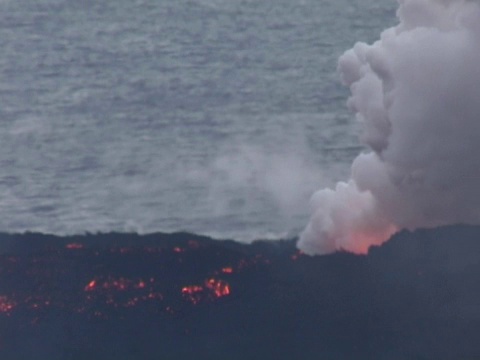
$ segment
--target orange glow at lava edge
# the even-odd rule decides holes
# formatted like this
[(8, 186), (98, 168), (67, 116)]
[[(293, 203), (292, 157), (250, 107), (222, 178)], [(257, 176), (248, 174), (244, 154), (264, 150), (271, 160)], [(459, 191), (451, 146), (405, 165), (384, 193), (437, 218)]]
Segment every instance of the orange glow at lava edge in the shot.
[(0, 313), (8, 314), (15, 308), (16, 304), (11, 300), (10, 300), (5, 296), (0, 296)]
[(398, 231), (397, 227), (392, 224), (387, 227), (387, 228), (380, 231), (370, 231), (366, 230), (362, 231), (358, 231), (351, 235), (349, 241), (344, 249), (350, 252), (363, 255), (367, 255), (371, 246), (378, 246), (386, 241), (394, 234)]
[[(122, 292), (128, 290), (141, 290), (146, 289), (147, 285), (145, 281), (141, 279), (137, 280), (133, 280), (121, 277), (117, 278), (109, 277), (103, 280), (93, 279), (84, 287), (84, 292), (94, 292), (101, 291), (110, 293), (107, 304), (115, 306), (131, 307), (142, 301), (157, 299), (163, 300), (163, 295), (159, 294), (158, 295), (151, 292), (147, 295), (130, 297), (126, 303), (117, 303), (113, 297), (115, 292)], [(195, 305), (201, 302), (214, 300), (231, 294), (231, 289), (229, 283), (223, 280), (214, 278), (207, 278), (202, 285), (191, 285), (182, 287), (181, 292), (184, 299)], [(233, 272), (233, 268), (227, 267), (223, 269), (227, 273)], [(150, 283), (155, 279), (151, 278)]]
[(110, 277), (105, 280), (102, 283), (95, 279), (91, 280), (85, 287), (84, 290), (86, 292), (95, 290), (98, 288), (102, 288), (106, 290), (110, 290), (123, 291), (131, 289), (142, 289), (146, 288), (146, 282), (141, 279), (135, 281), (133, 280), (121, 277), (119, 278), (110, 278)]
[[(84, 291), (91, 294), (86, 297), (86, 301), (93, 301), (100, 293), (106, 304), (115, 308), (126, 308), (133, 307), (141, 303), (149, 301), (163, 301), (164, 297), (162, 293), (153, 290), (152, 286), (155, 281), (154, 278), (150, 278), (147, 286), (147, 282), (141, 279), (130, 279), (122, 277), (116, 278), (110, 276), (103, 279), (93, 279), (84, 287)], [(117, 294), (123, 293), (127, 291), (130, 292), (128, 298), (122, 297), (117, 297)], [(100, 312), (97, 314), (92, 314), (97, 317), (101, 317), (106, 314)], [(85, 308), (80, 308), (75, 310), (80, 313), (84, 312)]]
[(296, 253), (292, 254), (290, 257), (290, 258), (292, 261), (296, 261), (301, 257), (305, 255), (302, 251), (298, 250), (297, 249)]
[(190, 302), (195, 305), (202, 301), (217, 299), (231, 294), (230, 285), (226, 281), (213, 278), (209, 278), (211, 279), (206, 279), (203, 286), (199, 285), (194, 285), (186, 286), (182, 288), (182, 294), (186, 300)]
[(82, 249), (85, 247), (81, 244), (77, 243), (70, 243), (65, 246), (66, 249), (75, 250)]
[[(120, 308), (133, 307), (143, 302), (158, 301), (164, 301), (164, 295), (157, 290), (155, 278), (151, 277), (147, 279), (107, 276), (100, 275), (89, 279), (82, 285), (85, 293), (85, 300), (89, 303), (100, 301), (111, 307)], [(212, 273), (204, 281), (194, 285), (180, 287), (182, 297), (187, 301), (193, 304), (213, 302), (220, 298), (231, 295), (231, 286), (227, 281), (217, 278), (221, 274), (228, 276), (260, 263), (270, 263), (260, 255), (252, 259), (241, 258), (235, 265), (225, 265)], [(47, 295), (36, 298), (27, 297), (18, 301), (18, 302), (7, 296), (0, 295), (0, 315), (9, 316), (18, 309), (23, 308), (38, 310), (42, 309), (53, 304), (57, 306), (65, 307), (65, 305), (54, 301)], [(181, 253), (200, 246), (197, 242), (192, 242), (187, 249), (179, 247), (172, 249), (175, 253)], [(71, 309), (78, 313), (84, 313), (90, 311), (88, 306), (78, 304)], [(83, 249), (85, 245), (77, 243), (69, 243), (63, 248), (71, 250)], [(114, 248), (114, 252), (130, 252), (130, 248)], [(16, 257), (8, 258), (11, 263), (18, 262)], [(93, 315), (98, 316), (104, 312), (99, 312)], [(96, 256), (100, 252), (94, 252)]]
[(189, 285), (191, 286), (186, 286), (182, 288), (182, 294), (186, 300), (190, 302), (195, 305), (199, 303), (202, 299), (203, 297), (204, 289), (202, 286), (196, 285)]
[(225, 281), (212, 278), (205, 281), (205, 287), (209, 289), (214, 293), (217, 298), (225, 296), (230, 295), (230, 288), (229, 284)]
[(187, 286), (182, 288), (182, 293), (185, 294), (189, 294), (189, 295), (197, 293), (204, 291), (203, 287), (196, 285), (190, 285), (192, 286)]
[(228, 274), (232, 274), (234, 272), (232, 267), (225, 267), (221, 269), (222, 273)]
[(87, 291), (91, 291), (95, 289), (96, 285), (96, 282), (97, 281), (93, 280), (91, 281), (85, 286), (84, 290)]

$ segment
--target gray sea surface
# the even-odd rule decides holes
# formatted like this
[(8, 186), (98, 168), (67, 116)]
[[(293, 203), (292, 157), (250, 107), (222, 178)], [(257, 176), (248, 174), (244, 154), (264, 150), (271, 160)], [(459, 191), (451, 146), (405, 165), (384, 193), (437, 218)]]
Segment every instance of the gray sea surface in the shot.
[(308, 221), (310, 197), (315, 190), (348, 178), (351, 160), (363, 149), (357, 138), (359, 129), (345, 105), (349, 90), (342, 86), (335, 67), (338, 57), (358, 41), (374, 42), (382, 30), (395, 24), (395, 0), (196, 0), (83, 0), (0, 0), (0, 232), (40, 231), (57, 234), (120, 231), (152, 232), (185, 230), (218, 237), (245, 240), (286, 237), (298, 234)]

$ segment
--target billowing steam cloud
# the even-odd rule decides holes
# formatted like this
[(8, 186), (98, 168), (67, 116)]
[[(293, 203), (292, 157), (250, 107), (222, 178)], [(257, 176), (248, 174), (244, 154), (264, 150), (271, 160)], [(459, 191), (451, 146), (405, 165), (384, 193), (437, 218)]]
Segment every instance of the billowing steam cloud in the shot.
[(380, 40), (371, 45), (358, 43), (340, 58), (339, 67), (344, 83), (350, 87), (352, 95), (347, 104), (363, 127), (363, 142), (371, 148), (370, 152), (358, 156), (352, 165), (351, 178), (347, 183), (338, 183), (335, 189), (319, 190), (312, 198), (312, 217), (299, 242), (298, 247), (309, 254), (322, 254), (341, 249), (364, 254), (372, 244), (380, 244), (401, 228), (411, 229), (459, 223), (480, 224), (480, 6), (478, 2), (459, 0), (399, 0), (399, 25), (382, 32)]

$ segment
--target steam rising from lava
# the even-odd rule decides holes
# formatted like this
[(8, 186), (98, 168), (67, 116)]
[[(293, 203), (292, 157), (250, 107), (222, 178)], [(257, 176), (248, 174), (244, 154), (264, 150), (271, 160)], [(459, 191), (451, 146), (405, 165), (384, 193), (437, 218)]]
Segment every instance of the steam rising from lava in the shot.
[(305, 253), (322, 254), (341, 249), (364, 254), (371, 245), (382, 243), (398, 230), (406, 228), (432, 227), (457, 223), (480, 224), (480, 195), (478, 188), (480, 173), (480, 6), (478, 2), (462, 0), (399, 0), (398, 25), (383, 32), (379, 40), (372, 45), (358, 43), (339, 59), (339, 69), (344, 83), (350, 87), (352, 94), (347, 104), (363, 127), (362, 140), (372, 151), (359, 155), (353, 162), (350, 181), (338, 183), (335, 189), (326, 189), (316, 192), (312, 199), (312, 218), (302, 234), (298, 245)]

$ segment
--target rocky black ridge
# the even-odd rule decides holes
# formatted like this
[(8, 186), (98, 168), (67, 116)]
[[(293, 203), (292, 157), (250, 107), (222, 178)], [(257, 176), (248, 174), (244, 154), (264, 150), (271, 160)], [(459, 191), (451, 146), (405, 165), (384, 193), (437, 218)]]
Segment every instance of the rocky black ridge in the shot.
[(64, 237), (36, 234), (0, 235), (0, 358), (8, 360), (51, 359), (362, 359), (472, 359), (480, 357), (480, 227), (454, 226), (439, 229), (400, 233), (382, 246), (372, 249), (366, 257), (341, 252), (325, 256), (308, 257), (298, 252), (294, 241), (262, 242), (246, 245), (183, 233), (142, 235), (130, 234), (104, 234)]

